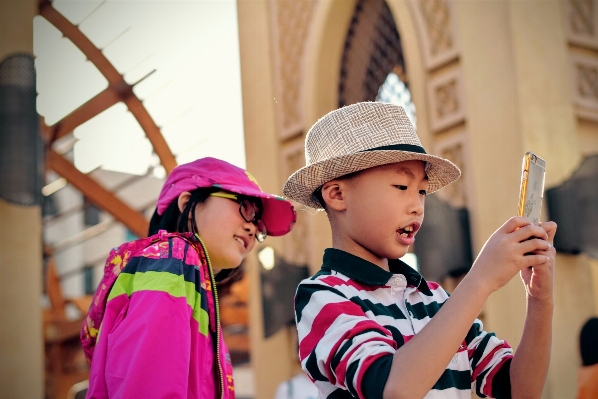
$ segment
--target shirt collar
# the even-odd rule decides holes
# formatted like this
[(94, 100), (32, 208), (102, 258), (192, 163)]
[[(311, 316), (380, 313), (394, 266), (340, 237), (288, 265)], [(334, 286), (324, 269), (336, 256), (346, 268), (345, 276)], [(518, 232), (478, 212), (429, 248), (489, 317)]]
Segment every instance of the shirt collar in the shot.
[(402, 261), (397, 259), (389, 259), (388, 262), (390, 271), (387, 271), (376, 265), (364, 259), (344, 251), (333, 248), (327, 248), (324, 252), (323, 263), (322, 268), (326, 268), (337, 271), (355, 280), (371, 285), (376, 285), (381, 286), (385, 285), (394, 274), (400, 274), (404, 275), (409, 285), (416, 287), (423, 293), (427, 295), (433, 295), (425, 279), (419, 273)]

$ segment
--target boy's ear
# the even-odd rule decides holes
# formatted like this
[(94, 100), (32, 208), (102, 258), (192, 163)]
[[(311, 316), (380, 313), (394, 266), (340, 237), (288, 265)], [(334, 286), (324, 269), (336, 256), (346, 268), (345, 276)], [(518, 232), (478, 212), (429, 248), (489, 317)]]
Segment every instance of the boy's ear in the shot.
[(186, 191), (183, 191), (179, 196), (177, 200), (178, 207), (180, 212), (182, 213), (191, 196), (191, 193)]
[(346, 209), (345, 197), (343, 192), (345, 187), (345, 182), (341, 180), (333, 180), (328, 182), (323, 185), (321, 191), (322, 197), (326, 205), (326, 209), (331, 209), (337, 211), (342, 211)]

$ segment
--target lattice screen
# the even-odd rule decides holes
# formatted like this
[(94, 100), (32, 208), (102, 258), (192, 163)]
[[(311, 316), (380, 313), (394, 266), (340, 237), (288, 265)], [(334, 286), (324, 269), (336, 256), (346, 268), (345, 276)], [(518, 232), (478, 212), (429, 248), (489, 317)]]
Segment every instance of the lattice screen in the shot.
[(380, 89), (390, 74), (394, 72), (402, 82), (406, 82), (405, 69), (401, 43), (397, 28), (389, 8), (384, 0), (359, 0), (355, 8), (345, 43), (341, 69), (341, 79), (339, 87), (339, 107), (363, 101), (375, 101), (379, 94)]

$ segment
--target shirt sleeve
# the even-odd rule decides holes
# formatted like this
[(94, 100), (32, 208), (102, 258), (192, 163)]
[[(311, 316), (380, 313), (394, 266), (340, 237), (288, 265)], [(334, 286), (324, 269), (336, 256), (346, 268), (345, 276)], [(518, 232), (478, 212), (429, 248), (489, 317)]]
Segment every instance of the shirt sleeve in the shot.
[[(364, 311), (357, 301), (351, 301), (340, 291), (317, 280), (306, 280), (299, 285), (295, 299), (295, 309), (299, 340), (299, 352), (302, 368), (317, 385), (318, 381), (328, 382), (338, 388), (348, 391), (354, 397), (362, 399), (381, 399), (383, 390), (390, 371), (393, 356), (397, 348), (391, 332), (366, 316)], [(322, 391), (323, 385), (319, 385), (320, 393), (326, 397), (332, 393)]]
[(171, 258), (163, 259), (150, 259), (142, 257), (131, 261), (119, 276), (112, 289), (108, 300), (105, 318), (100, 336), (105, 345), (105, 366), (96, 372), (104, 374), (107, 395), (111, 398), (154, 397), (187, 398), (190, 363), (191, 343), (191, 331), (190, 324), (193, 313), (194, 298), (197, 294), (194, 284), (186, 283), (184, 270), (189, 267), (180, 260)]
[(510, 366), (513, 355), (513, 351), (506, 341), (498, 339), (494, 333), (490, 333), (483, 330), (483, 325), (480, 320), (476, 320), (467, 334), (465, 342), (467, 346), (471, 369), (472, 384), (475, 388), (476, 394), (481, 397), (489, 397), (499, 399), (511, 399), (510, 370)]

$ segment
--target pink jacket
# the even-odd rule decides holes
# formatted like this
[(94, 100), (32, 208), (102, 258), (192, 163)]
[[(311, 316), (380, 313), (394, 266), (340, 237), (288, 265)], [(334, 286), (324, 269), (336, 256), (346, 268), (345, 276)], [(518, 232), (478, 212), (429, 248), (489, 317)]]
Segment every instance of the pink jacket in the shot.
[(111, 289), (93, 353), (87, 398), (172, 398), (235, 399), (231, 359), (223, 339), (219, 319), (217, 295), (208, 254), (198, 240), (193, 244), (179, 237), (160, 232), (161, 239), (131, 257)]

